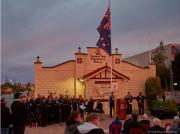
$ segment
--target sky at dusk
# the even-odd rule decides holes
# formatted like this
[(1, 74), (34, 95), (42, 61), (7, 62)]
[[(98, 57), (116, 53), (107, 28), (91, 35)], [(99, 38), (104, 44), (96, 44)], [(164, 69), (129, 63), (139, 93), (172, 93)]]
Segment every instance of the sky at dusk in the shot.
[[(1, 52), (1, 82), (4, 82), (6, 78), (14, 80), (17, 82), (33, 82), (34, 72), (34, 63), (36, 56), (40, 56), (44, 66), (53, 66), (68, 60), (74, 59), (74, 54), (79, 46), (81, 47), (83, 52), (86, 52), (86, 47), (95, 47), (99, 37), (97, 30), (97, 28), (105, 13), (107, 6), (107, 0), (2, 0), (1, 5)], [(180, 0), (111, 0), (111, 30), (112, 50), (118, 47), (124, 58), (156, 47), (159, 45), (160, 40), (164, 40), (165, 44), (172, 43), (180, 43)]]

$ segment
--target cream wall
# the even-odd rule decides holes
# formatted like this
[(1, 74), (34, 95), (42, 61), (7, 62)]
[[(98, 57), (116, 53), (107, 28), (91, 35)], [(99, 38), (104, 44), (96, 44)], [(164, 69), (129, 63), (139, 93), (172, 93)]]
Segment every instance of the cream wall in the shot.
[[(128, 82), (127, 90), (125, 90), (125, 95), (127, 95), (127, 92), (131, 92), (131, 94), (134, 98), (135, 97), (140, 93), (138, 92), (142, 92), (143, 95), (146, 96), (145, 91), (145, 83), (147, 78), (151, 77), (155, 77), (156, 75), (156, 69), (155, 65), (149, 65), (149, 67), (147, 68), (141, 68), (133, 65), (126, 62), (122, 62), (122, 72), (126, 75), (130, 77), (130, 80)], [(133, 101), (133, 106), (134, 108), (132, 109), (137, 110), (138, 108), (138, 106), (136, 100)], [(147, 105), (145, 105), (145, 109), (147, 109)]]
[(54, 93), (56, 92), (57, 95), (62, 94), (74, 95), (74, 91), (75, 73), (75, 61), (71, 61), (64, 64), (58, 66), (52, 67), (42, 67), (42, 65), (40, 64), (35, 64), (35, 96), (36, 98), (37, 94), (41, 94), (46, 96), (48, 95), (48, 91)]

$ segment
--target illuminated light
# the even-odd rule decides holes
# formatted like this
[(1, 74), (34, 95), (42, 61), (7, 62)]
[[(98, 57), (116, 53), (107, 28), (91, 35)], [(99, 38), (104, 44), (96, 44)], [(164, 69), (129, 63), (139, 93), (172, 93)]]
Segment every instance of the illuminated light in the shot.
[(79, 79), (79, 81), (84, 82), (84, 80), (83, 79)]
[(179, 84), (175, 83), (172, 85), (176, 86)]

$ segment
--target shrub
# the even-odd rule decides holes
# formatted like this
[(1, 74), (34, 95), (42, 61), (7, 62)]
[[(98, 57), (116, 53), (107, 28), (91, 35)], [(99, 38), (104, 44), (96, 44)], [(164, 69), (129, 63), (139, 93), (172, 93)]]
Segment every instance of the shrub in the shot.
[(152, 105), (152, 101), (155, 100), (156, 100), (156, 96), (161, 93), (161, 88), (160, 81), (159, 77), (151, 77), (147, 79), (145, 85), (145, 90), (147, 98), (147, 102), (150, 107)]
[(177, 105), (175, 101), (176, 100), (168, 100), (164, 102), (162, 101), (154, 100), (156, 101), (152, 101), (151, 109), (155, 111), (162, 110), (166, 112), (170, 112), (168, 113), (172, 112), (176, 112), (177, 110)]
[(166, 111), (169, 112), (176, 112), (177, 110), (177, 105), (175, 101), (176, 100), (167, 100), (166, 103)]

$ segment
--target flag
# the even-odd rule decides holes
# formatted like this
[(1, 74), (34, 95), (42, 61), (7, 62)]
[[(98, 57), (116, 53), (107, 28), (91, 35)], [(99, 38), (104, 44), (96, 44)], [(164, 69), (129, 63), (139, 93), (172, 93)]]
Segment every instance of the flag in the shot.
[(98, 41), (96, 45), (97, 46), (100, 48), (101, 48), (106, 51), (110, 56), (111, 52), (111, 28), (110, 13), (110, 7), (108, 7), (108, 8), (105, 15), (102, 20), (98, 28), (97, 29), (98, 33), (99, 31), (100, 36)]

